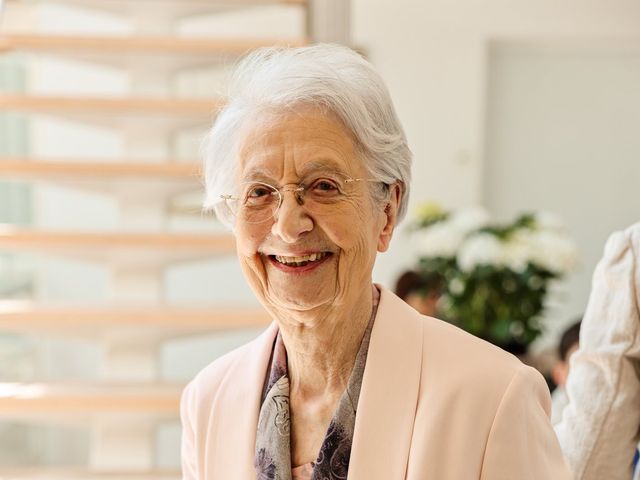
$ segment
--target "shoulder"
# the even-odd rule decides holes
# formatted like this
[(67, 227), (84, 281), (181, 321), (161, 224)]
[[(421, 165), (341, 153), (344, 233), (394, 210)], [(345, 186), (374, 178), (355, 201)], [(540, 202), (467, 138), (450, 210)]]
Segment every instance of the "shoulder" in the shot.
[(472, 370), (481, 369), (489, 365), (497, 367), (501, 370), (514, 370), (523, 365), (518, 358), (502, 349), (469, 333), (450, 323), (431, 317), (421, 316), (420, 319), (423, 324), (425, 351), (425, 355), (437, 354), (446, 357), (457, 365), (466, 367)]
[(618, 231), (611, 234), (606, 243), (604, 257), (615, 256), (628, 250), (630, 250), (635, 257), (638, 256), (640, 249), (640, 221), (628, 227), (624, 230)]
[[(531, 377), (530, 368), (523, 365), (519, 359), (503, 350), (466, 332), (450, 323), (434, 318), (421, 315), (388, 290), (381, 289), (382, 295), (381, 299), (382, 321), (393, 325), (392, 329), (405, 331), (407, 335), (421, 335), (422, 364), (421, 369), (421, 391), (426, 388), (450, 391), (471, 396), (485, 392), (503, 393), (517, 374)], [(536, 371), (532, 375), (541, 377)]]
[[(421, 454), (415, 464), (430, 470), (432, 463), (455, 452), (454, 456), (467, 459), (460, 478), (477, 478), (482, 471), (482, 478), (569, 478), (552, 473), (554, 469), (563, 470), (562, 461), (548, 417), (550, 409), (550, 394), (542, 375), (534, 369), (523, 364), (519, 359), (499, 348), (468, 333), (453, 325), (435, 318), (422, 316), (388, 291), (382, 290), (381, 306), (387, 341), (395, 341), (394, 331), (403, 331), (401, 345), (385, 349), (385, 361), (397, 364), (398, 359), (406, 358), (402, 349), (415, 348), (418, 353), (414, 357), (420, 364), (418, 369), (410, 369), (405, 366), (402, 371), (416, 372), (417, 396), (412, 442), (420, 447), (421, 453), (430, 450), (429, 454)], [(552, 450), (540, 451), (539, 446), (553, 449), (554, 462), (545, 461), (546, 455)], [(443, 474), (433, 474), (439, 479)], [(414, 380), (407, 379), (406, 385)]]
[(630, 238), (634, 239), (636, 243), (640, 240), (640, 222), (638, 222), (626, 228), (625, 232), (629, 237)]
[[(424, 345), (419, 408), (426, 410), (435, 409), (441, 417), (449, 418), (452, 423), (457, 425), (458, 429), (453, 428), (451, 432), (472, 437), (480, 444), (485, 441), (514, 443), (521, 442), (527, 443), (521, 436), (524, 431), (547, 438), (552, 434), (549, 419), (551, 404), (549, 389), (543, 377), (537, 370), (522, 363), (518, 358), (491, 344), (473, 336), (450, 324), (433, 318), (423, 317), (424, 327)], [(459, 427), (473, 422), (475, 431), (473, 435)]]
[(615, 337), (618, 348), (633, 342), (637, 343), (636, 332), (640, 318), (640, 223), (636, 223), (624, 230), (611, 234), (606, 243), (603, 255), (597, 265), (592, 278), (592, 288), (587, 308), (582, 323), (580, 339), (582, 352), (586, 349), (603, 349), (603, 345), (610, 346)]
[[(519, 376), (530, 378), (532, 369), (526, 366), (516, 357), (498, 347), (476, 337), (449, 323), (430, 317), (420, 317), (423, 324), (423, 368), (427, 374), (432, 376), (453, 387), (457, 390), (471, 387), (474, 394), (493, 392), (498, 395), (506, 390), (511, 382)], [(534, 370), (533, 376), (539, 375)]]

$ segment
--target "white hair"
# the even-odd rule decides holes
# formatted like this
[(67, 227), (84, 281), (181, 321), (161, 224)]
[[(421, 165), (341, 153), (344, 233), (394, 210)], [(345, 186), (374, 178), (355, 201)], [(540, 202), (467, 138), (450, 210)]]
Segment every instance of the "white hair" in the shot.
[(240, 131), (245, 121), (265, 109), (279, 111), (309, 105), (325, 109), (337, 116), (352, 133), (369, 175), (384, 184), (389, 185), (397, 181), (402, 181), (403, 193), (398, 212), (398, 222), (404, 217), (407, 208), (411, 171), (412, 154), (408, 147), (406, 137), (396, 114), (388, 91), (382, 79), (369, 62), (348, 47), (330, 44), (317, 44), (312, 46), (297, 48), (270, 47), (256, 50), (240, 61), (231, 78), (227, 103), (218, 114), (204, 144), (205, 209), (213, 209), (220, 220), (231, 228), (234, 220), (226, 214), (221, 195), (235, 192), (237, 187), (237, 151)]

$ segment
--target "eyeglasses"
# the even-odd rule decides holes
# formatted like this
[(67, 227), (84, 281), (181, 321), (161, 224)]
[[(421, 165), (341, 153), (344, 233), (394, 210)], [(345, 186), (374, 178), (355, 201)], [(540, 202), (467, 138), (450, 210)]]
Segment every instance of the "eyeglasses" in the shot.
[(242, 222), (252, 224), (262, 223), (274, 217), (282, 203), (284, 192), (292, 192), (298, 204), (304, 207), (309, 213), (321, 215), (331, 213), (333, 207), (355, 194), (357, 182), (371, 182), (382, 183), (377, 180), (357, 178), (351, 178), (339, 173), (323, 173), (304, 180), (298, 184), (289, 184), (278, 188), (263, 182), (253, 181), (240, 183), (240, 196), (226, 195), (219, 195), (224, 201), (229, 215)]

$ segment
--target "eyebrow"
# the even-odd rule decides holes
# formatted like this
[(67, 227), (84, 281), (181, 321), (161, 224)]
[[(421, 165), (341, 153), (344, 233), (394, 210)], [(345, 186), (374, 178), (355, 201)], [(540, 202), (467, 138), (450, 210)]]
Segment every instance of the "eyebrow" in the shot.
[(265, 168), (259, 167), (255, 167), (250, 170), (247, 175), (244, 176), (243, 181), (252, 180), (260, 180), (267, 179), (272, 180), (274, 177), (271, 171)]
[[(350, 175), (339, 166), (337, 162), (327, 158), (322, 160), (314, 160), (306, 163), (299, 173), (301, 179), (312, 173), (324, 171), (336, 172), (345, 175)], [(275, 177), (269, 169), (258, 166), (253, 168), (244, 176), (243, 181), (260, 181), (264, 180), (271, 181), (275, 181)]]
[(328, 171), (328, 170), (346, 174), (340, 166), (336, 162), (332, 160), (327, 158), (328, 159), (310, 161), (306, 163), (304, 167), (300, 173), (302, 177), (312, 172), (321, 171)]

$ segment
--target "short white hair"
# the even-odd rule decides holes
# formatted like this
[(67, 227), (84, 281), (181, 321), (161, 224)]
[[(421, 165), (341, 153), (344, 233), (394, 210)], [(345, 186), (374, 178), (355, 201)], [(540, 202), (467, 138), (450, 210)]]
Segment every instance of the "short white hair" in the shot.
[(409, 193), (412, 154), (408, 146), (405, 134), (395, 112), (388, 90), (381, 77), (363, 57), (347, 47), (331, 44), (317, 44), (312, 46), (297, 48), (270, 47), (255, 50), (240, 61), (231, 78), (227, 102), (218, 114), (203, 144), (205, 193), (204, 208), (214, 210), (219, 219), (229, 227), (233, 227), (233, 219), (228, 217), (221, 195), (235, 192), (237, 188), (238, 147), (239, 134), (245, 121), (261, 111), (288, 111), (299, 106), (315, 106), (328, 111), (337, 116), (352, 133), (369, 175), (387, 186), (397, 181), (402, 181), (403, 193), (398, 212), (398, 221), (402, 220), (406, 212)]

